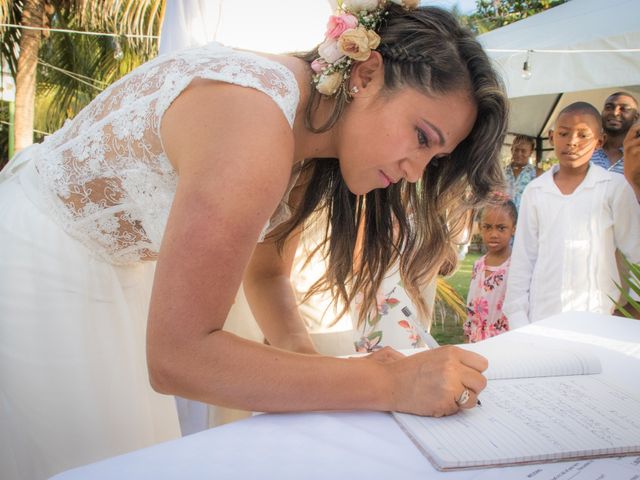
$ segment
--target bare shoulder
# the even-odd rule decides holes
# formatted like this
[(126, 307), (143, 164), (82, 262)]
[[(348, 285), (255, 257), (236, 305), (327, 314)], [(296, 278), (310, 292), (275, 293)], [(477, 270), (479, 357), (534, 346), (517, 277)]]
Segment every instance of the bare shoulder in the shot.
[(255, 89), (210, 80), (196, 79), (181, 93), (167, 110), (162, 119), (161, 134), (166, 153), (176, 169), (181, 173), (190, 159), (184, 154), (185, 150), (213, 150), (220, 151), (228, 143), (232, 143), (239, 138), (243, 139), (243, 150), (255, 145), (275, 147), (274, 155), (281, 153), (279, 149), (288, 147), (293, 149), (293, 135), (283, 112), (269, 96)]
[(166, 153), (179, 175), (178, 188), (168, 228), (176, 227), (176, 219), (186, 215), (194, 217), (196, 207), (203, 221), (198, 226), (198, 231), (206, 235), (209, 228), (216, 228), (206, 218), (226, 226), (225, 231), (249, 241), (256, 236), (279, 202), (288, 184), (293, 162), (293, 133), (282, 111), (269, 96), (257, 90), (208, 80), (194, 82), (177, 98), (164, 115), (161, 126), (161, 134)]

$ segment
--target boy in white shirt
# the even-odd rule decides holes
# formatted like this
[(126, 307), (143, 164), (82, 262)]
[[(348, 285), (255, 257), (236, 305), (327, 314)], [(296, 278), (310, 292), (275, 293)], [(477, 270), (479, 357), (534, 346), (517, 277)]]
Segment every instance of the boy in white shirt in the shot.
[(615, 283), (621, 283), (614, 256), (617, 247), (633, 263), (640, 263), (640, 209), (632, 190), (623, 177), (588, 164), (593, 151), (603, 143), (600, 113), (591, 105), (584, 102), (576, 102), (564, 108), (557, 117), (554, 128), (549, 134), (559, 163), (529, 184), (523, 194), (517, 226), (505, 301), (503, 311), (508, 318), (511, 329), (566, 311), (586, 311), (611, 314), (620, 295)]

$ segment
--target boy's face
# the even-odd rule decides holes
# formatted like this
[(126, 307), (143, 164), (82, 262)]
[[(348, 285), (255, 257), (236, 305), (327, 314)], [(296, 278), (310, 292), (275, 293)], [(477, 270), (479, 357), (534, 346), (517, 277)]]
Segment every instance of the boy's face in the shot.
[(555, 129), (550, 132), (550, 140), (554, 148), (555, 154), (559, 161), (560, 167), (569, 168), (578, 168), (583, 166), (588, 163), (595, 149), (602, 145), (602, 135), (600, 122), (592, 115), (579, 112), (568, 112), (559, 116), (555, 124)]

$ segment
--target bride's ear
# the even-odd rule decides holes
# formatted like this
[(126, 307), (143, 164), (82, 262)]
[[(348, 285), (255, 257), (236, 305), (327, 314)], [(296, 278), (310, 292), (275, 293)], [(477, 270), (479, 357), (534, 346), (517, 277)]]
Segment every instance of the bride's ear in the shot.
[(350, 88), (357, 87), (356, 91), (361, 94), (366, 93), (376, 92), (384, 85), (384, 69), (383, 60), (381, 54), (376, 51), (372, 51), (368, 59), (360, 62), (356, 62), (352, 69), (349, 86)]

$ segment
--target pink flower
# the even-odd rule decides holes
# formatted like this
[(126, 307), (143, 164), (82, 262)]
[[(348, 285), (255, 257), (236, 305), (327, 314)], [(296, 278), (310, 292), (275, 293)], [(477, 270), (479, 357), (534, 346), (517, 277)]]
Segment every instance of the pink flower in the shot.
[(388, 307), (387, 303), (387, 299), (385, 295), (379, 291), (376, 295), (377, 310), (378, 314), (382, 315), (386, 315), (388, 312), (389, 307)]
[(405, 320), (400, 320), (399, 322), (398, 320), (398, 325), (402, 327), (403, 328), (407, 329), (411, 329), (410, 323)]
[(481, 297), (479, 298), (473, 299), (473, 306), (474, 316), (481, 320), (485, 320), (489, 312), (489, 308), (488, 303), (486, 299)]
[(327, 67), (328, 65), (325, 61), (320, 58), (314, 60), (311, 64), (311, 66), (312, 70), (316, 73), (321, 73), (323, 69)]
[(327, 26), (327, 30), (325, 34), (326, 38), (336, 39), (347, 29), (355, 28), (358, 23), (358, 19), (353, 15), (344, 13), (340, 15), (331, 15), (328, 22)]
[(361, 353), (369, 353), (382, 348), (379, 344), (382, 338), (382, 332), (375, 332), (368, 336), (374, 338), (362, 337), (355, 344), (356, 352)]

